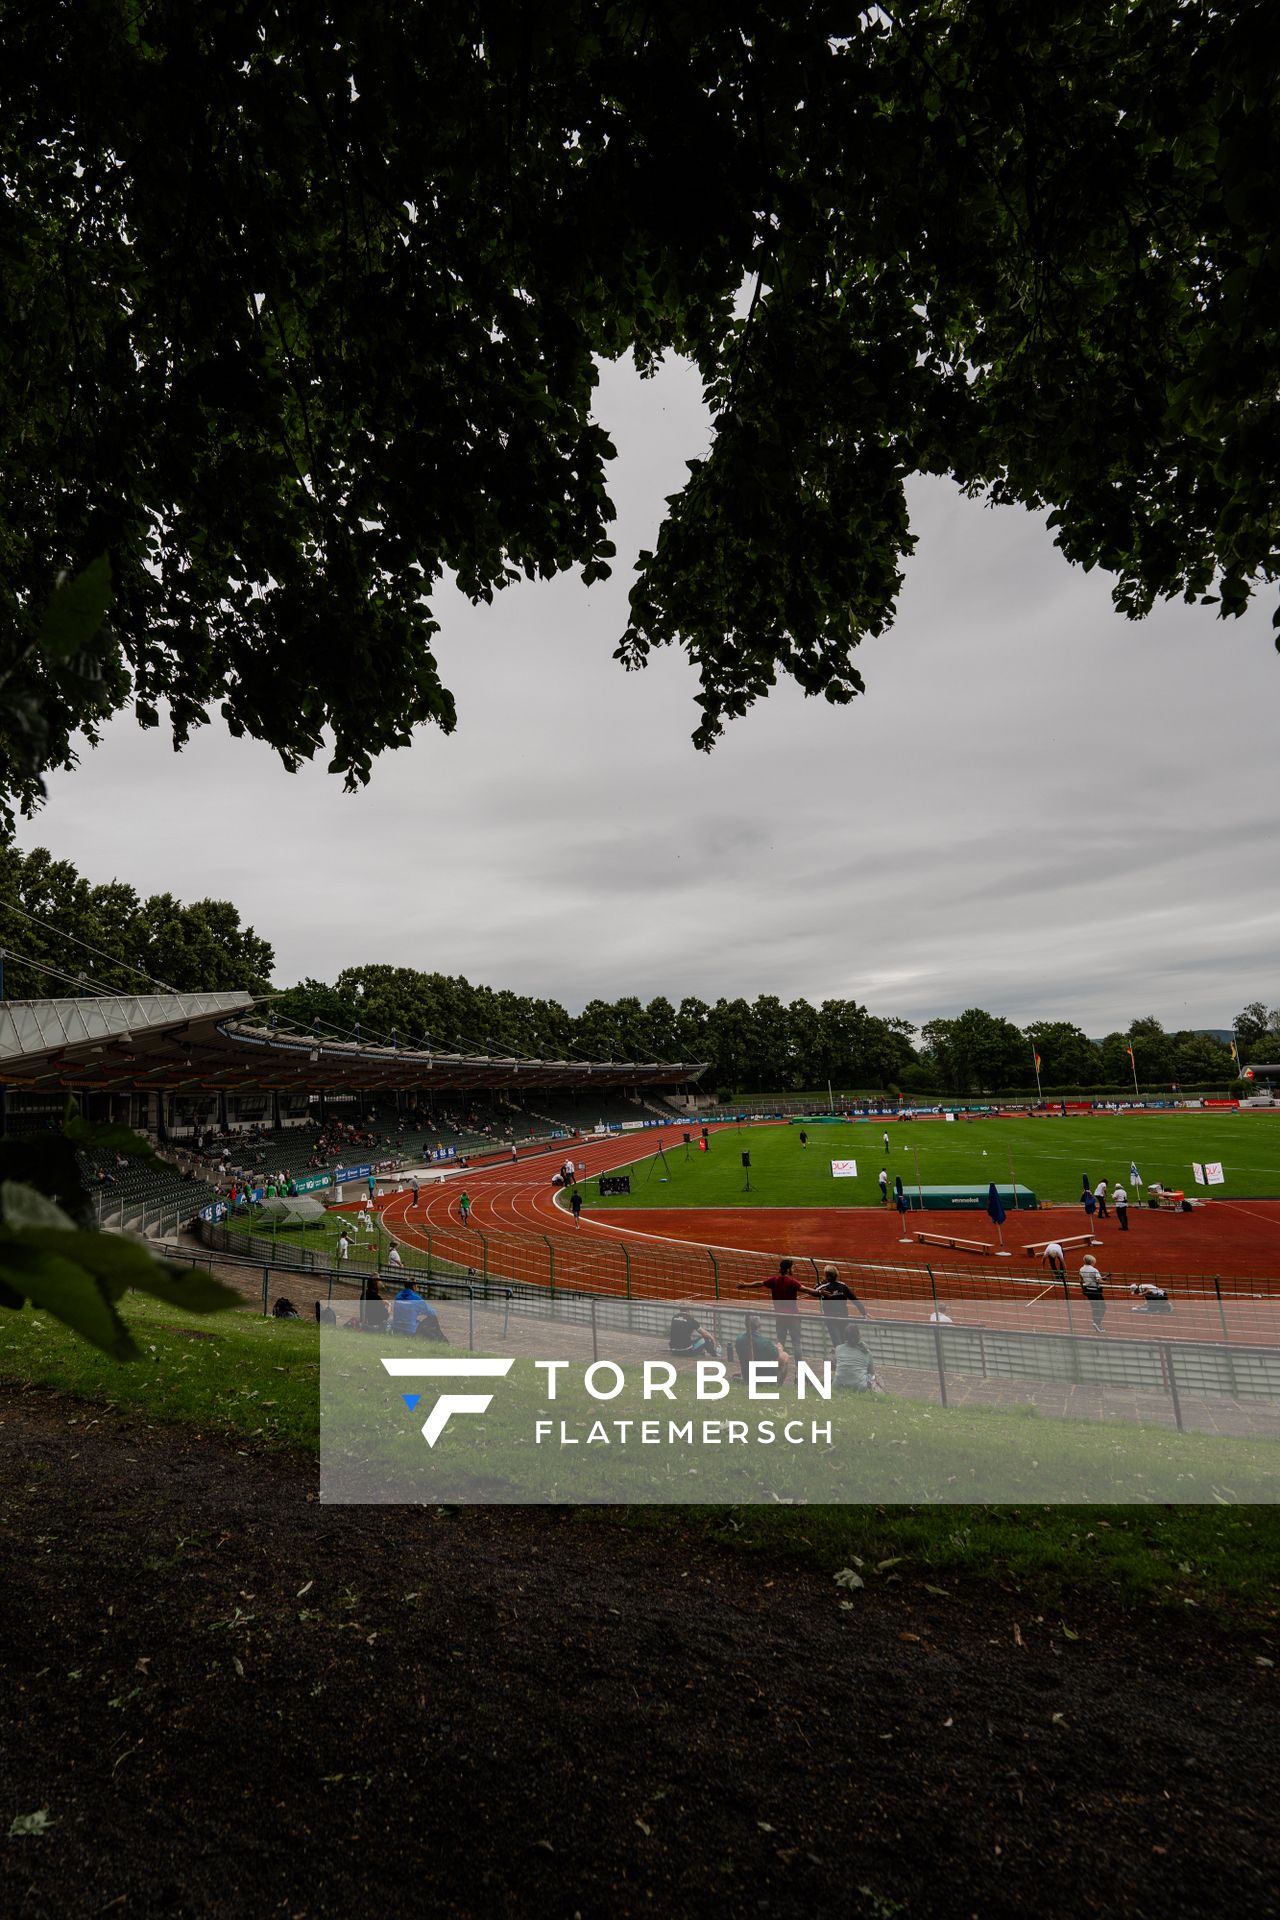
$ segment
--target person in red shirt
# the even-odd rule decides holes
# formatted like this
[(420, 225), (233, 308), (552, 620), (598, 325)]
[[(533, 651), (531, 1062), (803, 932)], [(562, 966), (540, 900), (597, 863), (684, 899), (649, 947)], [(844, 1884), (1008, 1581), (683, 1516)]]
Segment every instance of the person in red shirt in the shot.
[(793, 1263), (791, 1259), (780, 1259), (778, 1274), (758, 1281), (739, 1283), (739, 1290), (760, 1289), (769, 1291), (774, 1301), (776, 1336), (780, 1347), (785, 1351), (789, 1341), (798, 1362), (801, 1356), (801, 1339), (802, 1331), (798, 1297), (805, 1290), (792, 1274)]

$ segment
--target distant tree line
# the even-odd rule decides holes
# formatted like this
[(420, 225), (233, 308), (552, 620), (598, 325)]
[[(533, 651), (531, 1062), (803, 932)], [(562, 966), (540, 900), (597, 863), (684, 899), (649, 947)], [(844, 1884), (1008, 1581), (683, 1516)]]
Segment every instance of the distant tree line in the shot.
[(783, 1002), (773, 995), (708, 1002), (688, 996), (677, 1005), (661, 995), (645, 1003), (633, 995), (610, 1002), (594, 998), (574, 1017), (560, 1003), (470, 984), (466, 979), (381, 965), (344, 970), (331, 987), (310, 979), (278, 996), (276, 1010), (306, 1025), (319, 1019), (349, 1032), (359, 1023), (362, 1037), (395, 1035), (398, 1043), (498, 1054), (619, 1061), (680, 1060), (710, 1064), (709, 1082), (725, 1089), (770, 1091), (821, 1086), (828, 1080), (877, 1087), (894, 1085), (915, 1059), (909, 1021), (878, 1018), (852, 1000)]
[[(1229, 1045), (1208, 1034), (1187, 1029), (1170, 1032), (1153, 1016), (1140, 1017), (1096, 1042), (1075, 1025), (1060, 1021), (1030, 1022), (1025, 1029), (975, 1007), (954, 1018), (929, 1020), (921, 1029), (918, 1056), (904, 1085), (962, 1094), (1033, 1089), (1037, 1083), (1036, 1055), (1039, 1085), (1045, 1089), (1126, 1089), (1136, 1081), (1145, 1089), (1228, 1084), (1237, 1078), (1238, 1068)], [(1260, 1003), (1254, 1003), (1237, 1016), (1234, 1025), (1243, 1066), (1249, 1049), (1280, 1029), (1280, 1008), (1270, 1012)]]
[[(575, 1017), (558, 1002), (470, 984), (465, 978), (382, 965), (346, 969), (331, 986), (311, 979), (275, 997), (276, 1014), (305, 1026), (318, 1022), (367, 1039), (394, 1037), (398, 1045), (531, 1057), (629, 1061), (674, 1060), (707, 1063), (703, 1086), (737, 1094), (873, 1090), (981, 1095), (1035, 1089), (1037, 1053), (1044, 1091), (1126, 1089), (1137, 1079), (1143, 1089), (1229, 1085), (1238, 1075), (1229, 1044), (1190, 1030), (1167, 1032), (1153, 1016), (1141, 1017), (1097, 1042), (1068, 1022), (1033, 1022), (1025, 1030), (980, 1008), (928, 1022), (919, 1031), (907, 1019), (875, 1016), (854, 1000), (784, 1001), (773, 995), (717, 1000), (622, 997), (613, 1003), (595, 998)], [(1280, 1012), (1255, 1003), (1236, 1018), (1242, 1054), (1280, 1032)]]
[[(905, 1018), (876, 1016), (854, 1000), (703, 999), (593, 999), (575, 1016), (557, 1001), (471, 983), (463, 977), (379, 964), (345, 969), (332, 984), (310, 978), (273, 995), (277, 1020), (411, 1047), (535, 1058), (707, 1063), (703, 1086), (737, 1094), (877, 1090), (977, 1096), (1035, 1089), (1037, 1053), (1043, 1089), (1123, 1089), (1137, 1080), (1143, 1088), (1225, 1085), (1237, 1077), (1229, 1045), (1192, 1030), (1169, 1032), (1152, 1016), (1141, 1017), (1097, 1042), (1067, 1021), (1032, 1022), (1025, 1028), (977, 1007), (917, 1027)], [(122, 882), (97, 887), (41, 848), (28, 855), (0, 846), (0, 932), (8, 998), (58, 997), (74, 991), (81, 970), (86, 984), (147, 992), (147, 977), (174, 989), (272, 991), (273, 950), (227, 901), (180, 902), (167, 893), (144, 899)], [(1256, 1000), (1234, 1020), (1242, 1059), (1280, 1049), (1280, 1011)], [(33, 961), (70, 978), (39, 972)]]

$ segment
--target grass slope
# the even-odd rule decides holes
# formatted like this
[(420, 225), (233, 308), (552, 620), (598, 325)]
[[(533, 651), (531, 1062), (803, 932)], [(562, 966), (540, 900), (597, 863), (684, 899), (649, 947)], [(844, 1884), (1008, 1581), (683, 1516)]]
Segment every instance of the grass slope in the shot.
[[(594, 1207), (862, 1207), (879, 1203), (878, 1172), (882, 1166), (912, 1187), (918, 1175), (924, 1185), (973, 1184), (1016, 1179), (1036, 1192), (1042, 1204), (1073, 1204), (1080, 1198), (1082, 1175), (1126, 1183), (1132, 1203), (1140, 1197), (1129, 1181), (1130, 1162), (1136, 1163), (1143, 1181), (1195, 1192), (1191, 1162), (1222, 1161), (1226, 1183), (1203, 1192), (1218, 1197), (1280, 1197), (1280, 1114), (1203, 1112), (1134, 1116), (1088, 1115), (1046, 1120), (977, 1120), (809, 1125), (807, 1147), (801, 1148), (797, 1126), (745, 1127), (713, 1135), (709, 1153), (668, 1147), (664, 1166), (651, 1156), (634, 1163), (631, 1195), (599, 1197), (596, 1180), (583, 1182), (584, 1197)], [(832, 1178), (831, 1160), (856, 1159), (857, 1178)], [(750, 1191), (741, 1162), (741, 1151), (751, 1152)], [(891, 1150), (884, 1154), (881, 1135), (888, 1130)]]
[(123, 1310), (144, 1357), (135, 1363), (116, 1363), (46, 1315), (29, 1311), (0, 1313), (0, 1379), (26, 1387), (56, 1388), (99, 1406), (136, 1412), (150, 1419), (189, 1424), (211, 1434), (261, 1440), (265, 1445), (313, 1448), (316, 1444), (318, 1389), (318, 1329), (313, 1321), (282, 1321), (237, 1311), (199, 1318), (131, 1292)]
[[(829, 1571), (852, 1565), (870, 1582), (924, 1571), (940, 1580), (970, 1576), (1022, 1582), (1050, 1605), (1067, 1595), (1080, 1605), (1091, 1592), (1129, 1602), (1200, 1606), (1234, 1619), (1275, 1613), (1280, 1594), (1280, 1509), (1237, 1507), (1108, 1508), (836, 1507), (793, 1509), (626, 1509), (619, 1523), (664, 1537), (709, 1535), (747, 1551), (786, 1552)], [(58, 1390), (84, 1403), (87, 1420), (107, 1409), (241, 1439), (248, 1448), (317, 1450), (318, 1334), (313, 1323), (264, 1320), (246, 1311), (210, 1323), (133, 1295), (126, 1308), (146, 1357), (133, 1365), (111, 1363), (46, 1316), (26, 1312), (0, 1315), (0, 1380), (21, 1390)]]

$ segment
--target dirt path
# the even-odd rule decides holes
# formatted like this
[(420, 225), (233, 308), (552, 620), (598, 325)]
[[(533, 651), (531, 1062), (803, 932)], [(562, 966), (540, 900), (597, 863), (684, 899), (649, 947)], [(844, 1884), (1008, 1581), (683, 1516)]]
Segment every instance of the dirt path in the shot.
[[(1080, 1607), (1073, 1640), (1016, 1591), (983, 1586), (932, 1596), (910, 1568), (846, 1595), (829, 1578), (665, 1534), (634, 1533), (593, 1513), (321, 1509), (312, 1466), (92, 1413), (51, 1396), (0, 1392), (0, 1672), (0, 1909), (20, 1916), (513, 1915), (939, 1916), (1280, 1914), (1275, 1669), (1256, 1664), (1261, 1643), (1203, 1634), (1195, 1618), (1103, 1619)], [(45, 1809), (48, 1831), (4, 1840), (12, 1818)]]

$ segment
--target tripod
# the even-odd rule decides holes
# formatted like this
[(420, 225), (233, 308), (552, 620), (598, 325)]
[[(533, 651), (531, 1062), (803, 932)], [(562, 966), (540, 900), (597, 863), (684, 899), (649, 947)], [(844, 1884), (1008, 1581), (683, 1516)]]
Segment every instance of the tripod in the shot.
[(663, 1167), (665, 1178), (669, 1179), (669, 1166), (667, 1162), (664, 1147), (660, 1143), (650, 1162), (648, 1172), (646, 1176), (646, 1184), (652, 1178), (655, 1167), (660, 1162)]

